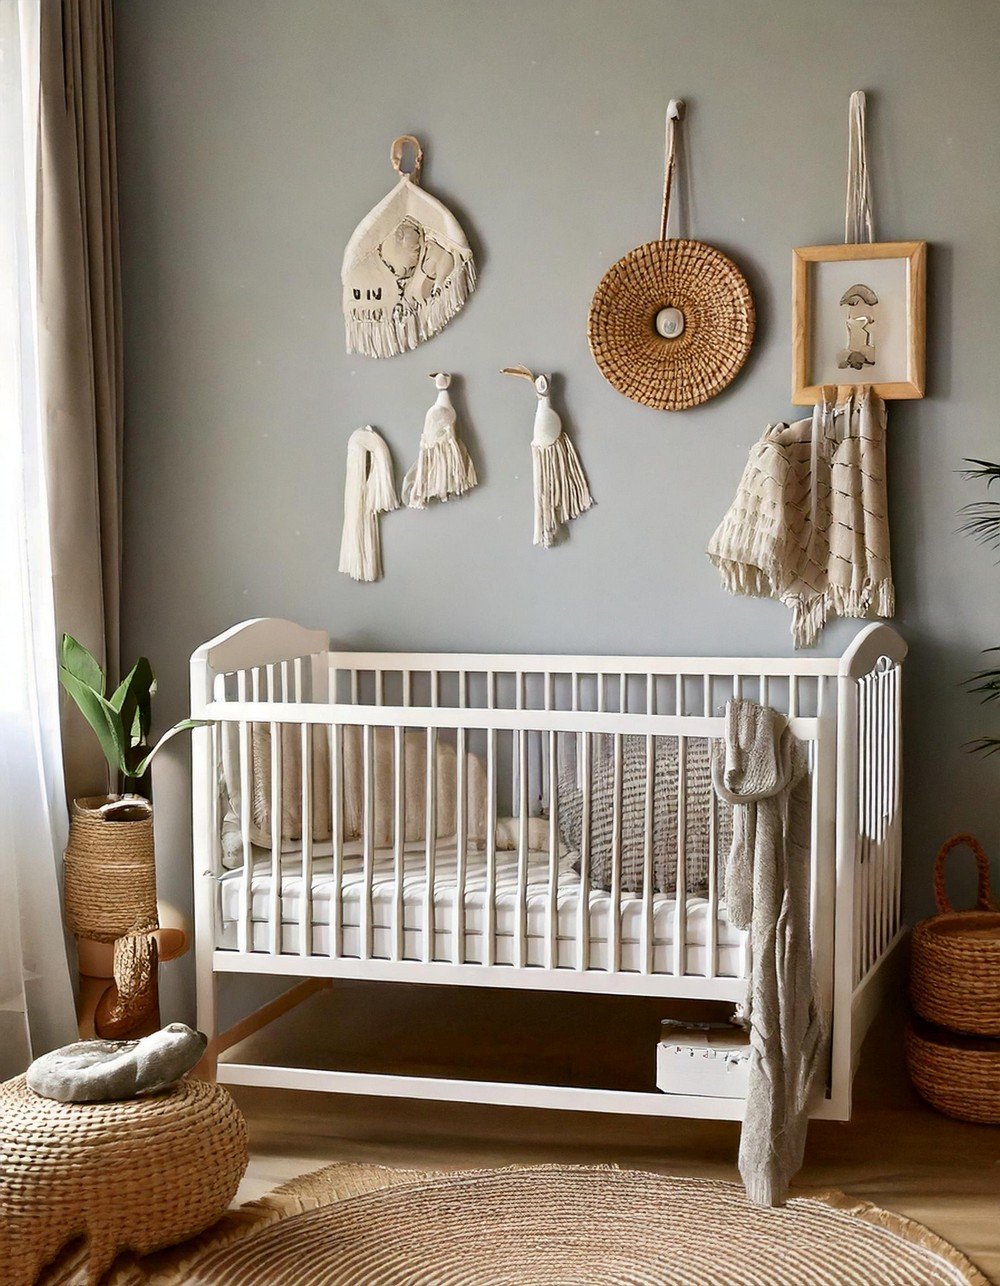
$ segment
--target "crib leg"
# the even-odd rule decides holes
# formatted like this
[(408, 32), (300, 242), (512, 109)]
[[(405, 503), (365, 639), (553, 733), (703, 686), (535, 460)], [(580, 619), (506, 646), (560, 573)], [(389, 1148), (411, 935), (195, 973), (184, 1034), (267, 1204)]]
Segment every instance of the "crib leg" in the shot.
[(218, 975), (212, 970), (210, 957), (207, 963), (203, 960), (199, 962), (196, 991), (197, 1028), (209, 1038), (205, 1054), (196, 1066), (192, 1074), (200, 1079), (215, 1082), (217, 1078), (217, 1068), (220, 1049), (217, 1009)]

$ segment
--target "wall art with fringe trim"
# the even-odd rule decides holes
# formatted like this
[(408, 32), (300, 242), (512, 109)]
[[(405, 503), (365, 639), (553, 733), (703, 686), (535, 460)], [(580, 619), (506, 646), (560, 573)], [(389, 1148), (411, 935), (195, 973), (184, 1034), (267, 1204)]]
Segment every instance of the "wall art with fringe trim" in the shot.
[(414, 509), (424, 509), (431, 500), (447, 501), (451, 496), (460, 496), (475, 487), (478, 481), (476, 471), (467, 449), (456, 433), (457, 416), (448, 391), (452, 380), (451, 374), (440, 372), (432, 374), (438, 392), (436, 401), (426, 414), (420, 441), (418, 459), (405, 476), (402, 488), (402, 504)]
[(503, 368), (501, 373), (525, 378), (533, 384), (537, 397), (532, 442), (534, 505), (534, 544), (547, 548), (556, 543), (561, 528), (595, 504), (578, 455), (562, 424), (561, 417), (550, 407), (550, 375), (536, 376), (525, 366)]
[[(409, 134), (393, 140), (390, 162), (400, 177), (394, 188), (361, 221), (347, 245), (342, 266), (343, 301), (347, 352), (383, 359), (410, 350), (438, 333), (460, 311), (477, 284), (472, 250), (458, 221), (442, 203), (419, 186), (423, 154), (419, 141)], [(402, 169), (404, 151), (408, 144), (414, 157), (410, 171)]]

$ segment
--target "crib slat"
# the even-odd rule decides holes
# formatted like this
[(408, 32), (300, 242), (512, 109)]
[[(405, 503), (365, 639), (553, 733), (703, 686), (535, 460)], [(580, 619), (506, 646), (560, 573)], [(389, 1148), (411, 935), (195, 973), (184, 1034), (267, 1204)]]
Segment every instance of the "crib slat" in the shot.
[[(271, 954), (280, 954), (282, 950), (282, 866), (281, 862), (283, 803), (282, 758), (282, 740), (283, 726), (272, 722), (270, 726), (271, 830), (271, 884), (268, 913), (269, 927), (269, 943)], [(278, 678), (275, 665), (268, 665), (267, 670), (267, 700), (276, 701)]]
[(330, 953), (335, 959), (343, 955), (343, 845), (344, 823), (343, 756), (343, 725), (331, 725), (331, 829), (333, 897), (330, 930)]
[(902, 678), (900, 665), (893, 666), (893, 712), (894, 734), (894, 840), (894, 914), (893, 928), (896, 933), (901, 925), (901, 886), (902, 868), (901, 820), (902, 795)]
[[(643, 867), (641, 943), (640, 947), (642, 972), (653, 973), (654, 957), (654, 900), (653, 849), (655, 792), (655, 737), (651, 734), (646, 735), (646, 758)], [(655, 714), (655, 677), (651, 674), (646, 676), (646, 712), (650, 715)]]
[(456, 807), (456, 886), (454, 904), (453, 943), (453, 959), (456, 964), (465, 963), (465, 940), (466, 928), (465, 921), (467, 838), (467, 777), (466, 772), (467, 750), (467, 732), (465, 728), (459, 728), (456, 735), (456, 788), (457, 792)]
[(520, 786), (518, 794), (517, 886), (515, 928), (515, 966), (521, 968), (527, 966), (527, 888), (529, 827), (528, 822), (528, 729), (520, 729), (515, 733)]
[(302, 889), (299, 920), (300, 934), (300, 954), (304, 956), (312, 955), (313, 893), (313, 820), (312, 797), (312, 724), (303, 722), (300, 729), (301, 743), (301, 855)]
[(677, 820), (674, 938), (673, 949), (673, 974), (678, 977), (685, 976), (687, 965), (687, 833), (686, 823), (687, 765), (687, 737), (679, 736), (678, 741)]
[[(495, 728), (487, 731), (487, 767), (486, 870), (484, 933), (482, 954), (484, 965), (491, 966), (495, 959), (495, 900), (496, 876), (497, 781), (496, 760), (497, 734)], [(495, 701), (494, 676), (491, 672), (488, 685), (490, 702)]]
[(879, 836), (879, 929), (878, 956), (882, 955), (889, 941), (889, 902), (887, 876), (889, 862), (888, 825), (890, 813), (890, 774), (891, 746), (888, 670), (879, 673), (879, 753), (880, 777), (878, 832)]
[(218, 943), (222, 924), (221, 887), (218, 881), (224, 873), (222, 843), (222, 800), (219, 787), (222, 756), (221, 752), (222, 726), (217, 721), (211, 724), (211, 762), (216, 786), (211, 793), (209, 822), (211, 841), (211, 873), (215, 882), (215, 894), (213, 900), (212, 927), (212, 943)]
[(396, 961), (402, 960), (404, 952), (404, 877), (405, 845), (405, 728), (396, 725), (393, 729), (393, 772), (394, 794), (393, 856), (392, 957)]
[(643, 830), (643, 939), (641, 943), (641, 954), (644, 974), (652, 974), (653, 970), (653, 830), (657, 766), (656, 751), (656, 740), (651, 732), (645, 739), (645, 820)]
[(623, 764), (623, 739), (621, 733), (617, 732), (613, 734), (613, 805), (611, 887), (610, 898), (611, 902), (608, 941), (608, 970), (616, 972), (620, 971), (621, 961), (622, 826)]
[(558, 889), (559, 867), (559, 837), (557, 771), (557, 733), (551, 730), (548, 736), (549, 819), (549, 855), (547, 921), (546, 967), (554, 970), (558, 964)]
[(435, 914), (435, 883), (437, 818), (436, 813), (436, 780), (437, 766), (436, 762), (437, 730), (429, 727), (426, 731), (425, 810), (426, 827), (425, 844), (425, 875), (423, 941), (422, 957), (425, 964), (434, 960), (436, 919)]
[[(253, 858), (250, 834), (251, 816), (251, 725), (243, 719), (239, 724), (240, 825), (243, 863), (241, 877), (237, 929), (237, 949), (243, 952), (252, 950), (252, 876)], [(237, 698), (241, 703), (247, 700), (247, 673), (243, 670), (237, 673)]]
[(582, 797), (580, 851), (580, 873), (577, 934), (578, 944), (577, 968), (582, 971), (589, 970), (590, 938), (590, 830), (591, 808), (591, 733), (581, 733), (580, 738), (581, 775)]
[(359, 919), (360, 929), (360, 959), (371, 959), (373, 938), (373, 914), (372, 897), (375, 842), (374, 831), (374, 797), (373, 728), (367, 724), (362, 726), (362, 848), (363, 882)]

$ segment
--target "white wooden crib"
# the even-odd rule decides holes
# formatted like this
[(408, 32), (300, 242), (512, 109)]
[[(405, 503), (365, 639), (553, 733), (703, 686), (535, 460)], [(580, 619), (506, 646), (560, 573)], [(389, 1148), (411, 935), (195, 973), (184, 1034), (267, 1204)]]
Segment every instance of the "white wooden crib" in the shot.
[[(812, 791), (811, 922), (817, 984), (833, 1030), (827, 1094), (814, 1115), (847, 1120), (859, 1048), (893, 972), (889, 963), (900, 940), (900, 693), (905, 644), (889, 626), (867, 625), (840, 659), (424, 654), (330, 651), (328, 635), (280, 619), (248, 620), (199, 648), (191, 658), (192, 716), (211, 723), (194, 731), (193, 763), (198, 1025), (210, 1036), (209, 1059), (220, 1081), (239, 1084), (655, 1115), (740, 1118), (742, 1100), (658, 1093), (648, 1092), (268, 1065), (219, 1056), (330, 980), (350, 979), (740, 1002), (749, 966), (749, 942), (729, 926), (721, 900), (722, 824), (715, 800), (693, 799), (691, 764), (722, 731), (725, 700), (734, 695), (756, 698), (784, 713), (809, 752)], [(220, 1032), (216, 1005), (221, 980), (250, 973), (299, 980), (286, 994)], [(677, 774), (670, 831), (678, 849), (670, 890), (654, 887), (654, 799), (661, 746), (669, 746)], [(635, 746), (644, 747), (646, 781), (637, 888), (623, 887), (623, 780)], [(611, 788), (610, 881), (602, 889), (591, 880), (590, 818), (597, 808), (594, 764), (601, 756)], [(423, 838), (407, 840), (404, 755), (415, 730), (425, 742)], [(558, 819), (567, 745), (573, 753), (583, 817), (577, 851), (566, 851)], [(375, 835), (375, 747), (389, 738), (393, 760), (392, 839)], [(360, 836), (344, 839), (345, 730), (360, 754)], [(453, 747), (456, 778), (455, 835), (440, 836), (436, 816), (443, 744)], [(283, 763), (291, 736), (301, 763), (295, 810), (303, 821), (297, 840), (284, 836)], [(317, 744), (328, 762), (328, 840), (314, 838)], [(477, 839), (469, 836), (469, 764), (485, 778), (485, 827)], [(250, 803), (263, 775), (270, 800), (270, 836), (255, 834)], [(704, 820), (700, 885), (690, 889), (689, 823)], [(266, 757), (255, 739), (261, 729), (270, 734)]]

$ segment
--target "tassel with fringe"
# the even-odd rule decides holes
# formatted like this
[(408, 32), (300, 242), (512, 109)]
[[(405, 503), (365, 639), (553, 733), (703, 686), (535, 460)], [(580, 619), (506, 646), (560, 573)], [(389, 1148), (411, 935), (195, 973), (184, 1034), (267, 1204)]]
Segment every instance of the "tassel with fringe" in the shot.
[(503, 368), (502, 373), (528, 379), (534, 386), (538, 400), (536, 407), (532, 445), (534, 501), (534, 544), (548, 549), (556, 542), (561, 527), (587, 510), (595, 503), (576, 450), (562, 426), (561, 419), (550, 405), (550, 377), (546, 375), (535, 376), (524, 366)]
[(433, 376), (438, 392), (437, 400), (427, 413), (421, 438), (418, 459), (405, 476), (402, 488), (402, 504), (415, 509), (424, 509), (431, 500), (445, 501), (451, 496), (462, 495), (477, 485), (477, 475), (467, 449), (455, 433), (456, 415), (448, 390), (451, 382), (451, 374), (436, 372)]
[(339, 570), (360, 582), (377, 581), (382, 575), (378, 515), (399, 508), (393, 480), (391, 458), (387, 444), (370, 425), (354, 432), (348, 441), (344, 515)]

